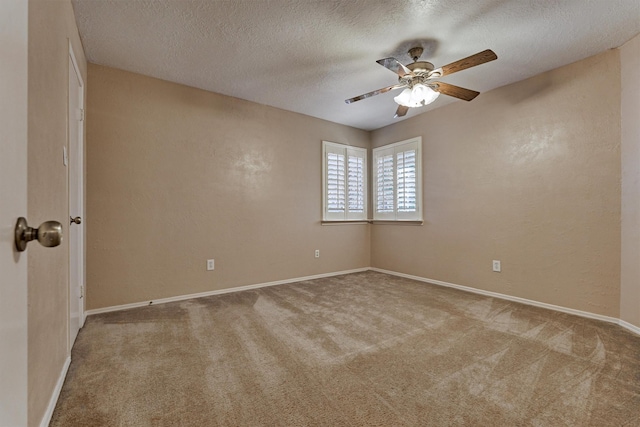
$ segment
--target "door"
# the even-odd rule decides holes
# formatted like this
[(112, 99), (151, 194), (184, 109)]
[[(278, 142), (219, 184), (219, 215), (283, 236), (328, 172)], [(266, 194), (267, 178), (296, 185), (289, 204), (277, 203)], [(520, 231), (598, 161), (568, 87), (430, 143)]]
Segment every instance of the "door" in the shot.
[(69, 67), (68, 140), (68, 171), (70, 224), (69, 231), (69, 348), (70, 351), (79, 331), (84, 322), (84, 243), (83, 180), (83, 159), (84, 87), (80, 72), (77, 65), (71, 44), (69, 44)]
[(27, 426), (27, 254), (16, 252), (14, 242), (14, 228), (18, 217), (27, 215), (27, 44), (28, 2), (21, 0), (0, 0), (0, 426)]

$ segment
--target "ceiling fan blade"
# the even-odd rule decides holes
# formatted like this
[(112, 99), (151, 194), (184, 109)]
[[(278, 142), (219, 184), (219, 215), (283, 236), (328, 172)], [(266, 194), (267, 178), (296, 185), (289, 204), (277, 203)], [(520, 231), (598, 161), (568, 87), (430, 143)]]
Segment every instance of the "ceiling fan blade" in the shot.
[(461, 99), (466, 101), (470, 101), (479, 95), (480, 92), (475, 91), (457, 86), (446, 83), (440, 82), (436, 82), (429, 85), (434, 91), (439, 92), (443, 94)]
[(402, 64), (396, 59), (392, 57), (386, 58), (375, 61), (384, 67), (398, 74), (398, 76), (403, 77), (406, 75), (413, 75), (412, 71)]
[(441, 76), (449, 75), (454, 73), (460, 71), (479, 65), (492, 61), (498, 58), (497, 56), (492, 50), (488, 49), (478, 53), (457, 61), (441, 67), (438, 71), (442, 70), (441, 71)]
[(345, 100), (345, 103), (350, 104), (357, 101), (374, 96), (380, 94), (388, 92), (388, 91), (404, 87), (407, 85), (403, 85), (397, 84), (399, 85), (394, 85), (379, 89), (374, 91)]
[(394, 117), (395, 118), (401, 117), (406, 115), (410, 107), (399, 105)]

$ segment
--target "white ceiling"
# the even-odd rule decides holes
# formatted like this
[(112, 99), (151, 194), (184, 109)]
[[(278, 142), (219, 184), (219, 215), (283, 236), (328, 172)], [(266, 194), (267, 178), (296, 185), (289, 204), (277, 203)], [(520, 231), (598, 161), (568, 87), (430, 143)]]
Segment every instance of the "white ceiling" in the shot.
[[(376, 63), (377, 59), (393, 56), (405, 64), (412, 61), (405, 52), (417, 42), (426, 48), (421, 60), (428, 60), (438, 67), (489, 48), (497, 52), (498, 60), (445, 77), (443, 81), (484, 92), (619, 46), (640, 32), (640, 0), (630, 0), (317, 0), (72, 0), (78, 26), (89, 61), (268, 105), (367, 130), (377, 129), (403, 119), (392, 118), (397, 106), (392, 99), (398, 90), (347, 105), (344, 99), (397, 83), (396, 75)], [(453, 102), (464, 102), (442, 95), (433, 105), (410, 110), (404, 119)], [(603, 84), (610, 79), (603, 76)]]

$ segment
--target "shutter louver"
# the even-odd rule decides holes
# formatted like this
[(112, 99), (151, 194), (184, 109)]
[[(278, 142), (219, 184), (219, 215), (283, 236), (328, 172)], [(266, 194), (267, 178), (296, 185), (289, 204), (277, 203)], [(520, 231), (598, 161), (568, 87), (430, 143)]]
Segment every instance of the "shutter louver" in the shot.
[(354, 213), (363, 213), (365, 208), (364, 203), (365, 199), (364, 178), (364, 159), (361, 157), (349, 155), (348, 158), (348, 211)]
[(345, 211), (345, 160), (344, 155), (332, 153), (327, 153), (327, 211), (332, 213), (343, 212)]
[(406, 151), (397, 153), (397, 206), (398, 212), (416, 212), (416, 151), (413, 150)]
[(387, 213), (394, 212), (394, 174), (393, 155), (385, 155), (377, 158), (377, 199), (376, 211), (380, 213)]

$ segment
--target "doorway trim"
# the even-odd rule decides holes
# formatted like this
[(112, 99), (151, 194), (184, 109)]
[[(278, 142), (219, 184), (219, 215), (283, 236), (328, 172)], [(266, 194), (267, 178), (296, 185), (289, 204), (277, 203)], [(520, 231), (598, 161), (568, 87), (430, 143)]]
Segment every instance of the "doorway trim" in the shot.
[[(69, 216), (79, 216), (83, 219), (80, 225), (69, 225), (69, 227), (76, 227), (79, 234), (79, 249), (74, 246), (75, 242), (69, 241), (69, 272), (68, 276), (69, 280), (68, 291), (69, 302), (68, 311), (68, 340), (69, 354), (72, 348), (71, 337), (71, 322), (72, 304), (78, 304), (79, 328), (83, 327), (86, 318), (84, 298), (86, 286), (86, 260), (85, 205), (85, 185), (84, 181), (85, 161), (84, 139), (85, 128), (84, 124), (85, 98), (85, 83), (78, 65), (72, 43), (68, 39), (69, 57), (73, 70), (69, 69), (68, 74), (74, 71), (79, 83), (79, 101), (80, 116), (78, 122), (78, 141), (76, 151), (72, 152), (73, 148), (71, 142), (69, 122), (75, 118), (68, 115), (67, 131), (68, 167), (67, 171)], [(79, 298), (75, 297), (72, 290), (73, 280), (72, 269), (77, 267), (80, 285)], [(71, 173), (77, 173), (75, 180), (71, 180)], [(71, 188), (72, 181), (77, 183), (77, 188)], [(72, 208), (72, 204), (77, 198), (77, 207)], [(71, 93), (71, 88), (67, 87), (68, 97)], [(76, 195), (72, 198), (72, 190)], [(74, 262), (77, 255), (77, 264)], [(71, 102), (70, 97), (67, 102)]]

